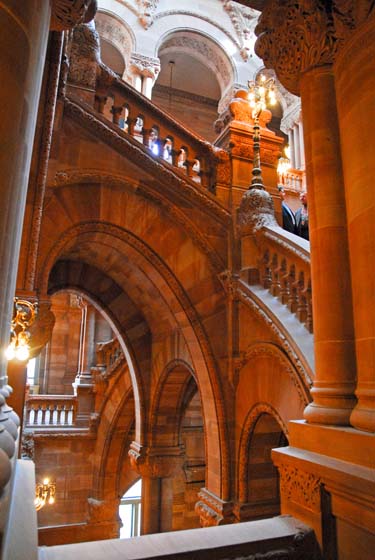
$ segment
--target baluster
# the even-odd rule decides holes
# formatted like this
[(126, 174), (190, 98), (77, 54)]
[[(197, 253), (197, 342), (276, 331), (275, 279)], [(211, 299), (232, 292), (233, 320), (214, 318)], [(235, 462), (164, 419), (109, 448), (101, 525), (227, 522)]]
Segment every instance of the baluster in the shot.
[(261, 283), (265, 289), (270, 289), (272, 282), (272, 275), (271, 270), (269, 264), (270, 259), (269, 252), (267, 249), (263, 257), (261, 265)]
[(33, 409), (34, 414), (33, 421), (33, 425), (36, 426), (38, 425), (38, 418), (40, 405), (36, 404), (33, 405)]
[(304, 277), (304, 273), (302, 271), (299, 276), (298, 300), (298, 302), (296, 314), (300, 322), (303, 323), (305, 322), (307, 315), (307, 309), (306, 294)]
[(298, 281), (296, 280), (295, 265), (292, 265), (289, 272), (289, 276), (288, 280), (289, 286), (289, 295), (287, 303), (289, 309), (291, 313), (295, 313), (297, 309), (298, 303)]
[(115, 125), (119, 126), (119, 123), (123, 109), (123, 107), (121, 106), (117, 106), (113, 105), (110, 111), (112, 113), (113, 117), (112, 116), (112, 121)]
[(95, 95), (95, 101), (94, 106), (97, 111), (101, 114), (105, 113), (104, 112), (104, 108), (108, 98), (106, 95), (97, 95), (99, 94)]
[(278, 296), (280, 289), (279, 273), (278, 260), (278, 255), (274, 254), (272, 259), (271, 266), (272, 279), (270, 291), (273, 296)]
[(55, 405), (51, 403), (49, 406), (49, 421), (48, 423), (50, 426), (54, 424), (54, 415)]
[(287, 267), (286, 261), (284, 258), (281, 263), (280, 270), (280, 287), (279, 298), (282, 304), (287, 304), (289, 297), (289, 275)]

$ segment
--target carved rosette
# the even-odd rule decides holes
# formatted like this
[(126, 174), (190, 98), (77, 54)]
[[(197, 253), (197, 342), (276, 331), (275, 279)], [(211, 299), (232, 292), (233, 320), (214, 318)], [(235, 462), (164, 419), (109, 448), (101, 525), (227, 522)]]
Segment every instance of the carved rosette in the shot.
[(314, 512), (320, 512), (320, 497), (321, 479), (314, 474), (300, 469), (290, 465), (279, 465), (280, 483), (280, 491), (283, 500), (296, 503)]
[(184, 459), (184, 455), (180, 447), (174, 447), (160, 448), (162, 447), (151, 448), (139, 445), (137, 442), (132, 442), (128, 453), (132, 468), (138, 472), (142, 477), (153, 478), (172, 478), (181, 473)]
[(241, 235), (254, 234), (265, 226), (273, 227), (277, 226), (274, 213), (274, 207), (272, 198), (267, 191), (258, 189), (250, 189), (244, 194), (238, 211), (237, 222)]
[(57, 31), (61, 31), (73, 28), (74, 26), (91, 21), (94, 17), (97, 10), (97, 0), (51, 0), (51, 29)]
[(200, 519), (201, 526), (206, 527), (215, 526), (233, 523), (235, 521), (235, 517), (233, 511), (234, 506), (232, 502), (222, 500), (205, 488), (202, 488), (198, 495), (199, 499), (195, 506), (195, 510)]

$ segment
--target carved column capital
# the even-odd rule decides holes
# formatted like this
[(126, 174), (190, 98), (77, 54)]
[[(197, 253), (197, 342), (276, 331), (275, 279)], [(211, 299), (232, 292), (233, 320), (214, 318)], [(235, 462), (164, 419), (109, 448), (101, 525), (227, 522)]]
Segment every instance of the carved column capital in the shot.
[(266, 66), (274, 69), (281, 83), (292, 93), (298, 94), (300, 77), (301, 73), (315, 67), (332, 63), (336, 47), (335, 38), (330, 17), (328, 13), (323, 0), (283, 0), (268, 0), (259, 19), (255, 32), (258, 37), (255, 48), (257, 55), (262, 58)]
[(374, 4), (372, 0), (364, 0), (360, 2), (353, 0), (334, 0), (330, 3), (320, 0), (267, 0), (255, 30), (258, 37), (255, 47), (256, 54), (263, 59), (266, 66), (274, 69), (281, 83), (290, 91), (295, 94), (299, 94), (300, 75), (305, 72), (315, 67), (333, 63), (338, 51), (354, 29), (365, 21), (374, 12)]
[(51, 30), (60, 31), (73, 28), (75, 26), (82, 23), (87, 23), (93, 19), (97, 10), (97, 0), (51, 0)]
[(201, 526), (206, 527), (229, 524), (235, 521), (235, 517), (233, 511), (233, 503), (228, 501), (224, 501), (205, 488), (202, 488), (198, 495), (199, 500), (196, 504), (195, 509), (200, 518)]
[(133, 469), (137, 471), (142, 477), (155, 478), (169, 478), (177, 475), (181, 471), (184, 459), (183, 453), (180, 447), (158, 447), (152, 448), (140, 445), (136, 442), (132, 442), (128, 453), (130, 458), (130, 462)]
[(158, 75), (160, 71), (160, 62), (159, 58), (155, 58), (146, 56), (138, 53), (132, 52), (130, 59), (130, 69), (132, 73), (147, 77), (152, 77), (154, 81)]

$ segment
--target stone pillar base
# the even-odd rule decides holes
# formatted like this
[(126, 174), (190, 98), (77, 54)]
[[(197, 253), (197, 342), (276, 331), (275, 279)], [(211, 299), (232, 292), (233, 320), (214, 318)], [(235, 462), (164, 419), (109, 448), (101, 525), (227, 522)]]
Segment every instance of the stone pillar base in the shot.
[(314, 528), (325, 557), (343, 560), (372, 560), (375, 547), (375, 480), (374, 469), (375, 447), (375, 436), (349, 428), (307, 424), (302, 421), (289, 422), (289, 438), (290, 446), (273, 450), (272, 455), (280, 474), (281, 514), (291, 514)]

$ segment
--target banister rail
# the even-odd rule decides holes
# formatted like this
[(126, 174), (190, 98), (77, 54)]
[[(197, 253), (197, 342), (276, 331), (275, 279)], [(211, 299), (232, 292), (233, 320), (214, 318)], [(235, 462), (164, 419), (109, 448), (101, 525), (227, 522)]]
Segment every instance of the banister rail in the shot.
[(276, 297), (294, 313), (300, 322), (304, 324), (309, 332), (313, 332), (311, 281), (309, 242), (288, 233), (278, 227), (265, 227), (259, 237), (259, 275), (261, 285), (269, 290), (272, 295)]
[(125, 361), (125, 357), (120, 345), (119, 340), (115, 338), (107, 342), (97, 343), (96, 348), (96, 368), (101, 368), (105, 373), (106, 377), (110, 376), (118, 366)]
[(166, 112), (156, 106), (149, 100), (115, 75), (102, 63), (97, 83), (95, 97), (95, 109), (105, 117), (148, 148), (155, 157), (160, 157), (211, 192), (215, 190), (215, 152), (213, 146), (198, 135), (191, 131)]

